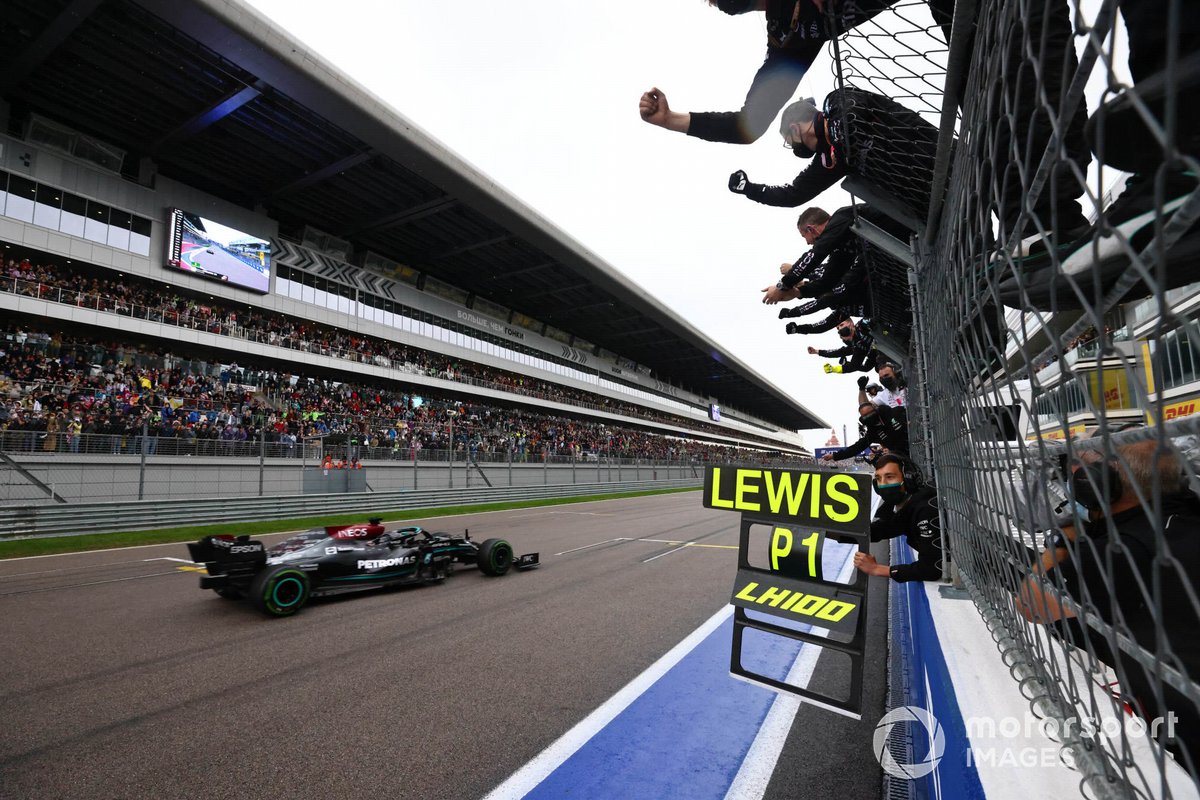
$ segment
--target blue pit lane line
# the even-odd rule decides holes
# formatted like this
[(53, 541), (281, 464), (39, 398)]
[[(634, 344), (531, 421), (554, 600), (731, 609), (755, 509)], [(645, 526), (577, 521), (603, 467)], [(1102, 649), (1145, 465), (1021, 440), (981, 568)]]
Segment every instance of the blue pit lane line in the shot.
[[(487, 796), (491, 800), (525, 797), (535, 800), (556, 800), (560, 798), (648, 800), (676, 797), (696, 800), (725, 798), (779, 694), (774, 691), (735, 679), (729, 673), (732, 619), (728, 617), (619, 713), (540, 779), (519, 772)], [(795, 640), (749, 632), (744, 647), (744, 663), (759, 673), (783, 679), (805, 647)], [(822, 558), (825, 575), (840, 575), (856, 548), (828, 541)]]

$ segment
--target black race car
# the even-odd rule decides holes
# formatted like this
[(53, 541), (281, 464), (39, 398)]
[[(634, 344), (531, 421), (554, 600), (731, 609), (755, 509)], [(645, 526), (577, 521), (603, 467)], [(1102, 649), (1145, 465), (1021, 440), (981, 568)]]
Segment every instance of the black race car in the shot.
[(419, 527), (404, 527), (387, 531), (377, 518), (364, 525), (332, 526), (296, 534), (268, 549), (263, 543), (245, 536), (209, 536), (187, 546), (194, 562), (204, 564), (208, 574), (200, 578), (200, 586), (228, 599), (248, 599), (254, 607), (271, 616), (289, 616), (302, 608), (310, 598), (391, 586), (440, 582), (452, 572), (455, 564), (475, 564), (485, 575), (500, 576), (513, 567), (523, 571), (539, 565), (539, 553), (530, 553), (514, 558), (512, 546), (505, 539), (491, 538), (476, 544), (465, 531), (462, 536), (431, 532)]

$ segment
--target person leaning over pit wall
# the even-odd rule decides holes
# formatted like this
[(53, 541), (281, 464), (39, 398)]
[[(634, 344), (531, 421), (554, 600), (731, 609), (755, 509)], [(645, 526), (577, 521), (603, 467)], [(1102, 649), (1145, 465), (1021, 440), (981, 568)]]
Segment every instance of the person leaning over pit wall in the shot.
[(869, 402), (859, 404), (859, 421), (860, 439), (833, 453), (828, 453), (821, 457), (821, 461), (838, 461), (856, 456), (871, 444), (877, 444), (885, 448), (888, 453), (901, 454), (909, 452), (909, 441), (907, 429), (907, 409), (878, 406)]
[(842, 348), (828, 349), (820, 349), (810, 346), (806, 349), (810, 355), (817, 355), (828, 358), (839, 358), (839, 364), (824, 364), (825, 373), (846, 373), (858, 371), (868, 371), (876, 356), (873, 336), (867, 321), (863, 320), (856, 324), (849, 318), (838, 324), (837, 333), (845, 344)]
[[(1195, 597), (1195, 578), (1200, 561), (1200, 499), (1186, 487), (1179, 459), (1173, 452), (1158, 452), (1155, 440), (1117, 446), (1112, 461), (1085, 454), (1086, 462), (1075, 466), (1068, 480), (1069, 502), (1076, 504), (1074, 513), (1046, 537), (1045, 546), (1029, 577), (1017, 590), (1016, 607), (1030, 622), (1054, 625), (1065, 640), (1088, 648), (1117, 671), (1124, 701), (1146, 720), (1177, 718), (1175, 725), (1158, 727), (1159, 740), (1195, 775), (1200, 771), (1200, 708), (1167, 681), (1161, 681), (1116, 643), (1117, 633), (1129, 637), (1163, 665), (1180, 671), (1186, 681), (1200, 679), (1200, 610)], [(1107, 636), (1088, 625), (1088, 617), (1113, 627)]]
[(911, 563), (888, 566), (880, 564), (870, 553), (859, 552), (854, 555), (854, 564), (860, 571), (872, 576), (889, 577), (896, 582), (940, 580), (943, 568), (943, 556), (936, 490), (926, 484), (915, 466), (905, 456), (889, 453), (876, 457), (875, 464), (874, 490), (883, 500), (871, 524), (870, 535), (872, 543), (903, 536), (907, 543), (917, 554), (917, 559)]
[[(677, 112), (670, 110), (665, 92), (655, 87), (642, 94), (639, 103), (639, 115), (647, 123), (709, 141), (737, 144), (750, 144), (758, 140), (770, 127), (775, 117), (794, 95), (801, 81), (829, 39), (829, 26), (832, 21), (834, 36), (839, 35), (870, 19), (897, 0), (707, 0), (729, 16), (763, 11), (766, 19), (767, 47), (766, 57), (755, 75), (741, 110), (733, 112)], [(954, 0), (934, 0), (930, 5), (937, 20), (948, 25)]]

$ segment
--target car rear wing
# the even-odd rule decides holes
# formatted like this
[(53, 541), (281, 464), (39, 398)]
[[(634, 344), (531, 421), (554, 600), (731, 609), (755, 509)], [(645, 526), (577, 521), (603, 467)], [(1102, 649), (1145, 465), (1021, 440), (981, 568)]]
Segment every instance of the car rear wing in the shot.
[(266, 564), (266, 549), (263, 543), (245, 536), (207, 536), (198, 541), (187, 545), (192, 560), (196, 563), (206, 565), (210, 574), (229, 574), (246, 572), (253, 573)]

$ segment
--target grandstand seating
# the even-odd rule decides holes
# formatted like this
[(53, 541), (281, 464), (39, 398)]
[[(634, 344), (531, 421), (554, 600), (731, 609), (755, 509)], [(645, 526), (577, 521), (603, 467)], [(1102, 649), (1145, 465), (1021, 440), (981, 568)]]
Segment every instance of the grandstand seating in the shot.
[[(46, 320), (9, 321), (0, 356), (0, 389), (6, 399), (0, 412), (0, 447), (16, 451), (139, 453), (144, 424), (150, 453), (200, 455), (246, 455), (259, 453), (261, 439), (274, 455), (299, 455), (298, 444), (317, 438), (365, 458), (439, 458), (449, 449), (449, 411), (455, 411), (454, 449), (478, 460), (580, 458), (584, 452), (642, 459), (763, 460), (769, 452), (707, 443), (600, 422), (475, 402), (466, 384), (461, 398), (442, 396), (427, 389), (336, 380), (320, 376), (295, 374), (286, 363), (253, 365), (226, 363), (215, 353), (189, 353), (190, 359), (160, 343), (139, 343), (110, 330), (100, 342), (92, 334), (52, 331)], [(715, 426), (654, 411), (560, 385), (319, 324), (185, 294), (176, 288), (124, 277), (104, 277), (88, 269), (36, 264), (27, 259), (7, 261), (0, 290), (334, 357), (392, 367), (510, 393), (514, 400), (547, 400), (714, 433), (729, 434)]]

